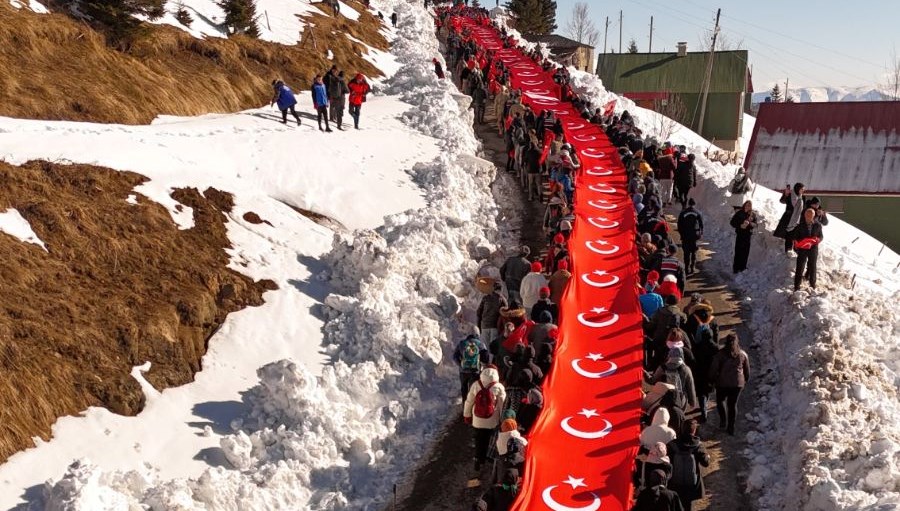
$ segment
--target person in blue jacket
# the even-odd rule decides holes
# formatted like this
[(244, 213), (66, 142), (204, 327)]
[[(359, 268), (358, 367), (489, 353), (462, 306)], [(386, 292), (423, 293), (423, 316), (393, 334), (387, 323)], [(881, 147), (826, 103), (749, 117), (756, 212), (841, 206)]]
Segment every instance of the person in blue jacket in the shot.
[[(317, 118), (320, 131), (331, 133), (332, 131), (329, 124), (329, 115), (328, 111), (329, 101), (327, 91), (323, 81), (322, 75), (316, 75), (314, 81), (312, 88), (312, 95), (314, 106), (317, 112)], [(323, 118), (325, 123), (325, 128), (323, 131), (322, 124)]]
[(289, 110), (296, 120), (299, 127), (301, 124), (301, 120), (295, 109), (297, 101), (292, 90), (281, 80), (273, 80), (272, 85), (274, 93), (270, 106), (277, 104), (278, 108), (281, 112), (283, 120), (283, 124), (287, 124), (287, 114)]

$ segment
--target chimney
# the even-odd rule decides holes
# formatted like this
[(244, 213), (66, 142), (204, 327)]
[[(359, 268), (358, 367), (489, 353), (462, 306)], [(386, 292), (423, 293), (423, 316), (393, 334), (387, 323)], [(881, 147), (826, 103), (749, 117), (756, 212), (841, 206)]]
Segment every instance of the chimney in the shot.
[(687, 55), (687, 42), (678, 42), (677, 45), (677, 54), (679, 57), (683, 57)]

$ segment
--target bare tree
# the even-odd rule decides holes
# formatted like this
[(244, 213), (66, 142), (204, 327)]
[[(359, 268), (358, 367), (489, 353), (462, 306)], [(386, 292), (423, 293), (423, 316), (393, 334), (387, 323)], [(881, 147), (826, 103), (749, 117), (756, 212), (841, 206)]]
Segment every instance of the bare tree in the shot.
[[(716, 51), (724, 51), (739, 50), (743, 49), (744, 41), (743, 39), (737, 39), (725, 33), (720, 29), (716, 42)], [(713, 30), (709, 29), (704, 35), (700, 37), (699, 44), (700, 51), (706, 52), (710, 51), (712, 42)]]
[(687, 107), (682, 97), (675, 93), (667, 92), (664, 98), (654, 100), (653, 110), (661, 115), (656, 117), (655, 127), (659, 141), (666, 141), (673, 135), (678, 132), (681, 126), (686, 120)]
[(595, 47), (599, 39), (599, 33), (590, 15), (589, 5), (584, 2), (577, 2), (573, 8), (571, 16), (565, 27), (568, 34), (573, 39), (580, 43)]
[(885, 89), (890, 100), (895, 101), (900, 101), (900, 57), (897, 53), (896, 47), (894, 47), (891, 53), (891, 60), (888, 64), (887, 69)]

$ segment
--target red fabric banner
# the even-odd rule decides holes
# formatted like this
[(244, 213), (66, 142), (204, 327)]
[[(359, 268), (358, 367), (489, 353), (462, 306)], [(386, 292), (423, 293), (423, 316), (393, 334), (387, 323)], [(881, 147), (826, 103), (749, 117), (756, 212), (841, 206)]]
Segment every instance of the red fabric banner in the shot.
[(575, 210), (576, 220), (569, 244), (573, 276), (561, 302), (560, 335), (553, 366), (544, 383), (545, 406), (530, 433), (523, 487), (512, 509), (519, 511), (549, 510), (554, 511), (623, 511), (630, 508), (632, 493), (631, 472), (639, 441), (643, 339), (637, 289), (639, 268), (635, 244), (636, 213), (628, 196), (625, 170), (604, 132), (579, 116), (570, 103), (559, 101), (560, 88), (548, 73), (517, 49), (503, 49), (499, 33), (491, 27), (483, 27), (464, 17), (461, 26), (468, 27), (479, 46), (495, 50), (495, 56), (511, 70), (513, 88), (522, 90), (524, 102), (530, 104), (536, 113), (549, 108), (562, 120), (567, 141), (572, 144), (582, 164), (576, 180)]

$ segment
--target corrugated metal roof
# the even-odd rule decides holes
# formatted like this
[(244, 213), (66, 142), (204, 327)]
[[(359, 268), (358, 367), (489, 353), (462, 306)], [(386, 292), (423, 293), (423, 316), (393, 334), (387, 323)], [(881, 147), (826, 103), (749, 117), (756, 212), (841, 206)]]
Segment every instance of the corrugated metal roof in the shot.
[(803, 182), (809, 189), (821, 192), (900, 194), (900, 102), (848, 102), (844, 103), (765, 103), (761, 105), (745, 163), (754, 180), (766, 186), (778, 189), (786, 183)]
[(581, 47), (593, 49), (594, 47), (565, 37), (557, 34), (533, 35), (522, 35), (528, 41), (536, 43), (544, 43), (553, 48), (579, 48)]
[[(619, 93), (636, 92), (668, 91), (676, 93), (698, 93), (701, 88), (707, 64), (708, 52), (692, 52), (680, 58), (676, 53), (639, 53), (601, 54), (598, 59), (597, 73), (609, 90)], [(748, 52), (744, 50), (716, 52), (710, 88), (710, 93), (732, 93), (745, 91), (748, 81), (747, 66)]]

